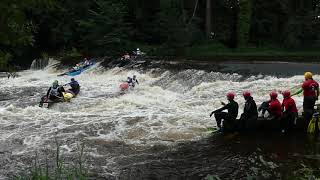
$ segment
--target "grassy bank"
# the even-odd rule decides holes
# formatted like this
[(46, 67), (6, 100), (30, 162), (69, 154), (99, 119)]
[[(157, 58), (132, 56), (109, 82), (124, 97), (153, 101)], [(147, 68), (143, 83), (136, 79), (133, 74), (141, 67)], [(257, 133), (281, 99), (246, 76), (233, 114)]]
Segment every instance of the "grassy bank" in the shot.
[(240, 47), (236, 49), (231, 49), (227, 47), (220, 43), (208, 43), (204, 44), (196, 45), (193, 46), (185, 47), (184, 50), (178, 52), (179, 55), (172, 55), (168, 49), (159, 46), (137, 45), (141, 49), (149, 54), (157, 56), (167, 56), (180, 58), (185, 59), (199, 60), (214, 61), (226, 61), (230, 60), (243, 61), (291, 61), (320, 62), (320, 52), (316, 48), (312, 49), (302, 49), (290, 50), (285, 48), (273, 46), (272, 45), (261, 47)]
[(261, 61), (307, 61), (305, 62), (312, 61), (320, 61), (320, 52), (315, 49), (310, 49), (290, 50), (279, 47), (240, 47), (236, 49), (231, 49), (227, 48), (221, 44), (213, 43), (214, 44), (209, 44), (194, 46), (186, 48), (184, 56), (189, 59), (212, 60), (237, 60), (246, 61), (250, 60)]

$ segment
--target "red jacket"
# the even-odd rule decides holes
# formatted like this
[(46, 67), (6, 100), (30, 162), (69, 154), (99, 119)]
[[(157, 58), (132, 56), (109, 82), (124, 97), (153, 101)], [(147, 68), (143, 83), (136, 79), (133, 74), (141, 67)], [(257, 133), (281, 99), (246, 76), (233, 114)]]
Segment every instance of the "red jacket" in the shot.
[(283, 109), (284, 107), (284, 111), (292, 113), (297, 113), (298, 111), (297, 106), (296, 108), (296, 104), (294, 100), (294, 98), (293, 100), (290, 96), (290, 98), (284, 98), (282, 104)]
[(281, 104), (278, 99), (272, 99), (271, 101), (270, 99), (269, 106), (269, 110), (271, 114), (272, 115), (276, 115), (274, 116), (281, 117), (282, 115), (282, 109)]
[(303, 93), (304, 96), (316, 96), (316, 94), (315, 89), (316, 91), (319, 87), (319, 85), (315, 80), (311, 79), (308, 79), (307, 81), (306, 79), (302, 85)]

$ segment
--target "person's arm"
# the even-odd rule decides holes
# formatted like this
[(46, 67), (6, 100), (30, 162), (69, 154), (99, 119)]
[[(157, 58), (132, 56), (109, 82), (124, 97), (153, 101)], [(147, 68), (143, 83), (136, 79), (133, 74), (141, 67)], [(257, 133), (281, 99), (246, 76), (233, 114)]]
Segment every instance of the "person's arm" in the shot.
[[(294, 93), (290, 96), (294, 96), (299, 94), (303, 92), (303, 89), (301, 88), (296, 92)], [(318, 92), (319, 92), (319, 91), (318, 90)]]
[(136, 78), (136, 83), (139, 84), (138, 80)]
[(226, 109), (228, 109), (228, 105), (230, 104), (228, 104), (226, 105), (221, 108), (211, 112), (210, 117), (215, 113), (220, 112)]
[(48, 97), (51, 90), (51, 87), (50, 87), (47, 92), (46, 97)]

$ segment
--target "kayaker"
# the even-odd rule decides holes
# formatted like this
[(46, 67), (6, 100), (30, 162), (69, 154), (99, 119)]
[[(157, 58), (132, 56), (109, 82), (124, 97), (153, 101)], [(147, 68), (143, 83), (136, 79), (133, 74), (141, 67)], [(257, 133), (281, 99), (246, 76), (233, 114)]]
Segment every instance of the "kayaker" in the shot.
[(53, 86), (49, 88), (47, 92), (46, 97), (52, 101), (59, 101), (63, 100), (63, 92), (65, 92), (64, 88), (61, 86), (59, 86), (59, 84), (57, 80), (55, 80), (52, 85)]
[(127, 78), (127, 82), (129, 85), (130, 86), (131, 86), (133, 81), (131, 77), (128, 76)]
[(302, 92), (303, 92), (304, 99), (303, 100), (303, 114), (305, 121), (305, 127), (306, 129), (309, 123), (312, 118), (313, 112), (314, 114), (314, 109), (315, 103), (318, 99), (319, 93), (319, 84), (313, 79), (313, 75), (311, 72), (307, 72), (304, 74), (305, 80), (302, 85), (300, 90), (299, 90), (295, 93), (291, 95), (293, 96), (299, 94)]
[(244, 131), (245, 130), (253, 130), (256, 124), (256, 123), (258, 116), (257, 106), (254, 100), (249, 91), (246, 91), (242, 93), (245, 100), (245, 104), (243, 112), (241, 115), (239, 123), (239, 126), (240, 130)]
[(133, 75), (131, 86), (134, 87), (135, 87), (136, 84), (140, 85), (139, 84), (139, 83), (136, 77), (136, 75)]
[(282, 132), (285, 132), (291, 130), (294, 126), (296, 119), (297, 121), (298, 114), (298, 110), (296, 106), (295, 100), (291, 97), (291, 94), (289, 90), (285, 90), (287, 91), (282, 92), (283, 97), (282, 108), (283, 112), (283, 116), (281, 126)]
[(73, 94), (76, 95), (78, 94), (80, 90), (80, 86), (78, 82), (73, 78), (71, 78), (71, 82), (67, 84), (71, 85), (69, 86), (72, 88), (68, 90), (72, 91)]
[[(238, 109), (239, 107), (237, 102), (235, 101), (234, 100), (235, 94), (231, 92), (230, 92), (226, 94), (227, 98), (227, 99), (229, 102), (230, 103), (226, 104), (222, 102), (223, 107), (212, 112), (211, 111), (210, 118), (214, 114), (217, 124), (218, 128), (219, 128), (219, 132), (233, 132), (234, 130), (235, 125), (235, 121), (237, 117), (238, 113)], [(224, 120), (222, 126), (221, 125), (221, 121)], [(221, 112), (225, 110), (229, 111), (227, 112)]]

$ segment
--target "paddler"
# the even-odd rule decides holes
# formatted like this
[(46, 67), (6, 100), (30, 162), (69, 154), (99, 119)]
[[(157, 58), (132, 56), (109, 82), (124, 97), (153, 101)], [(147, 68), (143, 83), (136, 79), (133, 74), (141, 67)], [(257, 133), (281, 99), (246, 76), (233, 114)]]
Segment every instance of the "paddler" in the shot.
[(135, 87), (136, 84), (140, 85), (139, 84), (139, 83), (136, 77), (136, 75), (133, 75), (132, 82), (131, 84), (133, 84), (130, 86)]
[(64, 88), (61, 86), (59, 86), (59, 84), (57, 80), (55, 80), (52, 85), (53, 86), (49, 88), (47, 92), (46, 97), (48, 98), (52, 101), (59, 101), (63, 100), (63, 92), (65, 92)]
[(69, 84), (70, 85), (71, 89), (69, 89), (70, 92), (71, 90), (73, 94), (76, 95), (78, 94), (80, 90), (80, 86), (78, 82), (73, 78), (71, 78), (71, 82), (67, 84)]
[[(214, 114), (218, 128), (219, 128), (219, 132), (232, 132), (234, 131), (235, 123), (238, 113), (238, 109), (239, 107), (237, 102), (235, 101), (234, 100), (235, 94), (231, 92), (230, 92), (226, 95), (228, 102), (230, 103), (226, 104), (222, 102), (223, 107), (212, 112), (211, 111), (210, 118)], [(221, 121), (224, 120), (222, 126), (221, 125)], [(221, 112), (225, 110), (227, 110), (227, 112)]]

